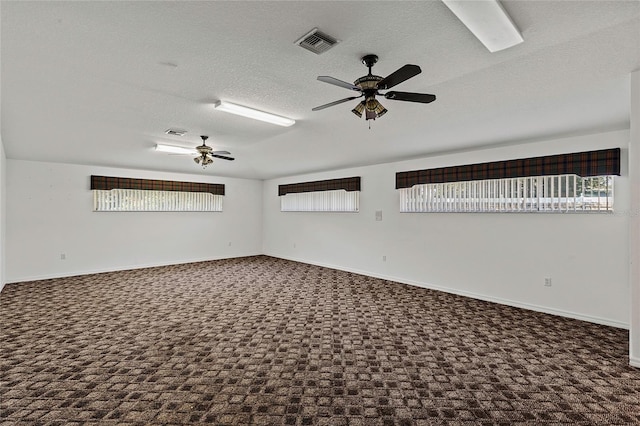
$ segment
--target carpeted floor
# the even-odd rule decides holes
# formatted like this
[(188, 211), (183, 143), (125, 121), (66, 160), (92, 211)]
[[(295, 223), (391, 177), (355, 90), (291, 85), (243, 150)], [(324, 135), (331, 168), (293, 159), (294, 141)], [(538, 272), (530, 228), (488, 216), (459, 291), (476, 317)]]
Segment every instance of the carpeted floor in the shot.
[(640, 424), (640, 371), (628, 366), (628, 331), (508, 307), (339, 271), (262, 256), (234, 259), (7, 285), (0, 295), (0, 372), (1, 424), (79, 424), (350, 425), (511, 424)]

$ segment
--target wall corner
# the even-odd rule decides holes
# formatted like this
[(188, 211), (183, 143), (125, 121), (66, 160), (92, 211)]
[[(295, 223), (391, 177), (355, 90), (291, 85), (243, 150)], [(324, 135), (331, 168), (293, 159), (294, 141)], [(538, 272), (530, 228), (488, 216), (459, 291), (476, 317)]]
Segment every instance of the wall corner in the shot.
[(636, 70), (630, 74), (630, 126), (629, 149), (629, 186), (630, 190), (629, 227), (629, 281), (630, 305), (630, 316), (629, 353), (630, 365), (640, 368), (640, 70)]

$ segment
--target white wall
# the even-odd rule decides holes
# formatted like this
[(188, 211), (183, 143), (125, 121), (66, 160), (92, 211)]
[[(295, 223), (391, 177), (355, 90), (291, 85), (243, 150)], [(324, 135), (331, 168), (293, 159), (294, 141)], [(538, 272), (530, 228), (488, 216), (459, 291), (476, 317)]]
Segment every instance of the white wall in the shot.
[(630, 343), (629, 356), (631, 365), (640, 368), (640, 70), (631, 73), (630, 86), (630, 131), (629, 154), (630, 201), (629, 258), (630, 306), (631, 311), (630, 330)]
[[(12, 282), (186, 262), (261, 254), (262, 233), (262, 181), (227, 178), (39, 162), (8, 159), (6, 173), (7, 191), (6, 280)], [(201, 212), (92, 212), (91, 174), (139, 178), (224, 183), (226, 192), (223, 213)], [(61, 260), (61, 253), (66, 254), (66, 260)]]
[[(526, 145), (502, 147), (415, 160), (269, 180), (264, 183), (263, 249), (265, 254), (352, 271), (471, 296), (626, 328), (629, 322), (628, 250), (627, 246), (629, 195), (626, 161), (629, 131), (616, 132), (545, 141)], [(401, 171), (617, 147), (623, 148), (623, 175), (615, 180), (615, 214), (423, 214), (399, 213), (399, 195), (395, 188), (395, 173)], [(278, 184), (343, 177), (362, 176), (360, 213), (284, 213), (279, 211)], [(383, 210), (383, 221), (375, 222), (375, 210)], [(552, 287), (544, 287), (544, 277), (552, 277)]]
[(1, 135), (0, 136), (0, 290), (1, 292), (5, 284), (6, 256), (5, 244), (6, 226), (6, 157)]

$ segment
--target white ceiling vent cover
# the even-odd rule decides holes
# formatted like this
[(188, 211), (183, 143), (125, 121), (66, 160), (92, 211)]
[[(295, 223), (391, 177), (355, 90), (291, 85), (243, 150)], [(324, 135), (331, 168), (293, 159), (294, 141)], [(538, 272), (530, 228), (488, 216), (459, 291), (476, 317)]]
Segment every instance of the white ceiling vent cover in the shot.
[(316, 54), (320, 54), (323, 53), (331, 48), (340, 41), (326, 34), (319, 31), (318, 28), (315, 28), (294, 43)]
[(178, 129), (170, 128), (165, 131), (165, 134), (170, 135), (178, 136), (182, 136), (187, 133), (187, 131), (182, 129)]

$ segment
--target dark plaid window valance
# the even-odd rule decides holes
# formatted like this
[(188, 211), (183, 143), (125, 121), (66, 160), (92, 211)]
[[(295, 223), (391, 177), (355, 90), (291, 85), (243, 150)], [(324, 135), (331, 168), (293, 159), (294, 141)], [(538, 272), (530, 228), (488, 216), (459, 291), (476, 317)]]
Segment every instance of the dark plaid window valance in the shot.
[(574, 174), (582, 177), (612, 175), (620, 175), (620, 148), (602, 150), (510, 160), (458, 166), (400, 172), (396, 173), (396, 189), (409, 188), (418, 184), (440, 183), (535, 176)]
[(351, 191), (361, 191), (361, 178), (359, 177), (352, 177), (326, 180), (279, 185), (278, 190), (278, 195), (281, 196), (291, 193), (313, 192), (322, 191), (342, 190)]
[(225, 184), (216, 184), (193, 182), (172, 181), (116, 177), (100, 176), (91, 175), (91, 190), (129, 189), (163, 191), (200, 192), (207, 193), (211, 193), (215, 195), (225, 195)]

